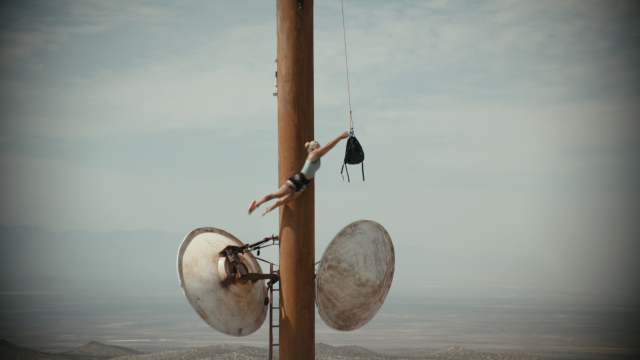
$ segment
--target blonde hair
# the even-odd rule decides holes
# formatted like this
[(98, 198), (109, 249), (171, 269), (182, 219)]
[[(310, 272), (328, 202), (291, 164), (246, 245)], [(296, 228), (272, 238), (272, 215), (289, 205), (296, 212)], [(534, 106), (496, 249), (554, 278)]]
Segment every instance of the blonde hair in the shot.
[(305, 143), (305, 148), (307, 149), (308, 153), (312, 152), (314, 150), (319, 147), (319, 143), (315, 140), (310, 142)]

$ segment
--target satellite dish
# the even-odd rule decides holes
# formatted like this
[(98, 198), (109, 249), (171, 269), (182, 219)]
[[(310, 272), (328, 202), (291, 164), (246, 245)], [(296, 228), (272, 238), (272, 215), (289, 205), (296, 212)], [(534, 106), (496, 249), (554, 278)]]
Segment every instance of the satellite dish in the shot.
[(392, 283), (395, 264), (395, 257), (393, 245), (390, 237), (386, 230), (378, 223), (368, 220), (359, 220), (342, 229), (331, 242), (323, 254), (317, 274), (316, 281), (316, 301), (319, 313), (324, 322), (333, 329), (346, 331), (360, 328), (372, 319), (383, 304)]
[[(237, 249), (244, 246), (242, 242), (229, 233), (212, 227), (203, 227), (190, 232), (183, 241), (178, 254), (178, 272), (182, 288), (191, 305), (203, 320), (212, 327), (226, 334), (234, 336), (246, 336), (256, 331), (265, 321), (267, 310), (264, 301), (267, 296), (267, 288), (264, 282), (257, 279), (262, 272), (258, 263), (250, 251), (231, 254), (227, 249)], [(256, 276), (247, 280), (247, 274)]]

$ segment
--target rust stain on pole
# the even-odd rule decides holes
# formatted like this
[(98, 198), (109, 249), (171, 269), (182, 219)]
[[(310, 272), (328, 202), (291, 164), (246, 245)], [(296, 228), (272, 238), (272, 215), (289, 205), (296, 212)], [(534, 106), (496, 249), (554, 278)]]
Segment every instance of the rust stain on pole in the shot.
[[(307, 154), (303, 144), (314, 139), (313, 25), (313, 0), (277, 0), (277, 58), (278, 120), (278, 161), (279, 187), (292, 175), (300, 171), (306, 159)], [(279, 342), (280, 360), (315, 359), (315, 304), (314, 271), (315, 249), (314, 180), (305, 191), (295, 200), (280, 208), (280, 265), (281, 285)]]

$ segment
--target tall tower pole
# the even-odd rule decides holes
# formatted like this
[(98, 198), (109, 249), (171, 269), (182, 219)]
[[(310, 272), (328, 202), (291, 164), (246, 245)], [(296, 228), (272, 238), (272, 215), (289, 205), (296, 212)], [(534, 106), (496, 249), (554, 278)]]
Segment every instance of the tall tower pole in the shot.
[[(278, 164), (279, 184), (283, 184), (291, 175), (300, 171), (306, 159), (307, 154), (303, 144), (314, 139), (314, 88), (313, 47), (313, 0), (277, 0), (277, 85), (278, 107)], [(295, 200), (280, 208), (280, 224), (279, 228), (280, 250), (280, 296), (279, 359), (285, 360), (315, 359), (315, 292), (314, 279), (315, 243), (314, 184), (313, 180), (306, 190)]]

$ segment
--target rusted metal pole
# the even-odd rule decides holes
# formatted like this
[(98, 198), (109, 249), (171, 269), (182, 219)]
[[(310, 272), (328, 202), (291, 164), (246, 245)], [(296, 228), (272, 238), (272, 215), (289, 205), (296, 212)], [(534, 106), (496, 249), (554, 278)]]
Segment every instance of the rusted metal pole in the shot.
[[(278, 160), (279, 186), (285, 182), (290, 176), (300, 171), (308, 155), (303, 144), (314, 139), (313, 2), (313, 0), (277, 0), (277, 85), (278, 107)], [(279, 360), (315, 359), (315, 296), (314, 275), (315, 245), (314, 180), (306, 190), (295, 200), (280, 208), (280, 225), (279, 229), (280, 249), (280, 299)]]

